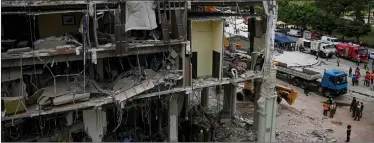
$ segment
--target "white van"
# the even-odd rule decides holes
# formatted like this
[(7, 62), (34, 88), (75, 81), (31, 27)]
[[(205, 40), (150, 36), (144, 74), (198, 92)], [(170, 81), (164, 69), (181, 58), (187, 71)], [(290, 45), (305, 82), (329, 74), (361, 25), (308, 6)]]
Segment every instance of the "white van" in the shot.
[(293, 29), (289, 29), (289, 32), (288, 30), (287, 35), (298, 37), (301, 37), (301, 33), (300, 30)]
[(340, 42), (339, 39), (333, 37), (323, 36), (321, 37), (321, 41), (326, 43), (330, 43), (334, 45), (336, 45)]

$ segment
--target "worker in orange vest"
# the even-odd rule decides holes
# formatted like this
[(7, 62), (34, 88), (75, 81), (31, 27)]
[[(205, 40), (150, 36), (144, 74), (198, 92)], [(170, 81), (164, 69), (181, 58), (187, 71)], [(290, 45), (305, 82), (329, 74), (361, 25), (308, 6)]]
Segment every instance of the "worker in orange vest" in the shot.
[(329, 109), (329, 105), (325, 102), (323, 105), (324, 110), (323, 115), (326, 116), (327, 116), (327, 113)]
[(368, 88), (370, 83), (371, 77), (371, 75), (368, 71), (365, 76), (365, 80), (364, 85), (368, 86)]

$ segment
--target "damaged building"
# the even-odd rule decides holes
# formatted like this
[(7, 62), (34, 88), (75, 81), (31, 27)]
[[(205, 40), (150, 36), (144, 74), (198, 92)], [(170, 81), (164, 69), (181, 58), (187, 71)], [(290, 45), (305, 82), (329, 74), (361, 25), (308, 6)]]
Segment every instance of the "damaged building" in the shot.
[[(90, 1), (64, 1), (60, 0), (50, 1), (37, 0), (23, 1), (2, 1), (1, 91), (2, 107), (2, 141), (39, 141), (111, 142), (123, 141), (127, 142), (156, 141), (216, 141), (216, 136), (212, 129), (219, 125), (220, 119), (230, 119), (235, 116), (237, 88), (241, 82), (254, 82), (258, 96), (257, 121), (260, 126), (264, 126), (264, 139), (275, 134), (263, 120), (272, 121), (270, 117), (272, 113), (263, 113), (273, 105), (274, 86), (270, 85), (273, 77), (273, 70), (270, 53), (274, 44), (271, 36), (275, 25), (272, 18), (276, 18), (275, 1), (265, 2), (248, 0), (235, 2), (170, 0), (164, 1), (129, 1), (125, 0), (115, 1), (100, 0)], [(262, 17), (262, 22), (256, 26), (252, 25), (250, 30), (261, 28), (260, 32), (256, 33), (256, 38), (262, 38), (259, 43), (254, 41), (254, 35), (250, 36), (248, 50), (238, 50), (225, 44), (225, 27), (228, 16)], [(209, 98), (223, 93), (223, 105), (219, 115), (202, 124), (197, 122), (194, 117), (204, 116), (193, 111), (209, 107)], [(245, 5), (266, 7), (264, 14), (255, 14), (253, 10), (247, 13), (207, 12), (204, 8), (213, 6), (228, 7), (240, 7)], [(191, 97), (197, 97), (201, 100), (197, 105), (191, 104)], [(259, 45), (255, 49), (254, 44)]]

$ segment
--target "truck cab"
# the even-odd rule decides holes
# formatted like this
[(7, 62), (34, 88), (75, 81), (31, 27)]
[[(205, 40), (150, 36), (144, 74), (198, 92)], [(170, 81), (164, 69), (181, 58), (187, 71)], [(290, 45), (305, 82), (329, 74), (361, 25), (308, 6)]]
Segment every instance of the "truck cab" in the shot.
[(323, 93), (325, 96), (330, 97), (335, 96), (339, 96), (344, 94), (347, 93), (348, 82), (347, 81), (347, 74), (344, 72), (339, 70), (331, 69), (333, 70), (328, 70), (324, 72), (324, 74), (322, 78), (321, 85), (318, 91)]
[(321, 40), (322, 42), (331, 43), (329, 44), (337, 45), (339, 43), (339, 39), (333, 37), (323, 36), (322, 35)]
[(314, 41), (312, 41), (311, 44), (311, 54), (317, 54), (321, 57), (328, 58), (330, 58), (335, 54), (336, 50), (334, 45), (330, 43), (328, 43), (318, 40)]

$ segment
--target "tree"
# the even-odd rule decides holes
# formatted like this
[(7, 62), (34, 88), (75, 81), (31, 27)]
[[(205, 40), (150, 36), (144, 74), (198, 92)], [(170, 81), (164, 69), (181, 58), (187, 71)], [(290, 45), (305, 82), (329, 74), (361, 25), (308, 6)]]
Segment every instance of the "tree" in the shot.
[(357, 42), (359, 41), (359, 37), (363, 35), (367, 35), (371, 30), (371, 26), (369, 24), (365, 24), (365, 23), (361, 21), (353, 20), (353, 21), (341, 18), (340, 18), (335, 21), (336, 25), (337, 25), (336, 32), (340, 33), (344, 36), (351, 37), (355, 37)]
[(354, 0), (315, 0), (315, 6), (320, 8), (326, 11), (339, 17), (343, 15), (348, 9), (351, 5)]
[(313, 29), (317, 30), (331, 34), (334, 30), (336, 26), (335, 27), (335, 22), (336, 16), (332, 14), (326, 12), (314, 6), (314, 4), (310, 3), (298, 3), (288, 2), (288, 3), (280, 5), (278, 11), (279, 15), (278, 19), (284, 22), (302, 27), (305, 29), (308, 26), (312, 27)]
[(324, 10), (329, 13), (331, 13), (339, 17), (344, 16), (342, 15), (346, 12), (352, 11), (354, 12), (355, 20), (360, 21), (364, 21), (362, 11), (366, 10), (369, 7), (367, 7), (369, 0), (315, 0), (315, 2), (316, 6)]

